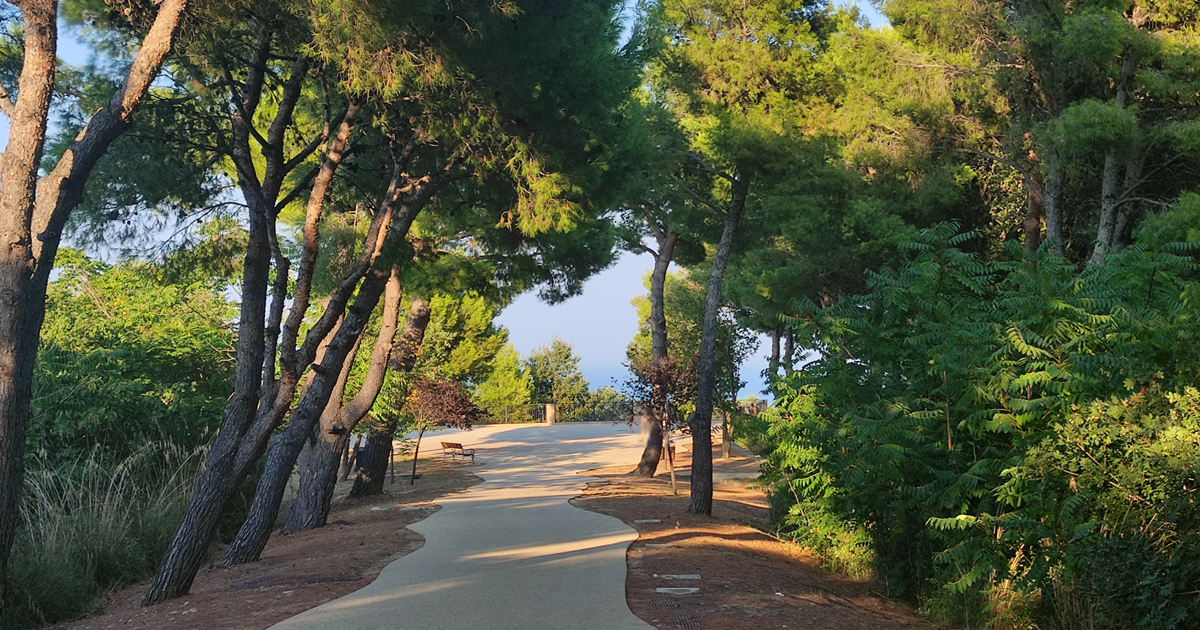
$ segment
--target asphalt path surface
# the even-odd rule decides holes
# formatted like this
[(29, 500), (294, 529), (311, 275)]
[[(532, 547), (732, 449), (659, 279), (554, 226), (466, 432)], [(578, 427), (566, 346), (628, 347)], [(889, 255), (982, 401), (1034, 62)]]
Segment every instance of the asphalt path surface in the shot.
[(637, 462), (643, 444), (624, 424), (488, 425), (468, 432), (444, 431), (425, 435), (421, 449), (437, 453), (439, 441), (458, 442), (477, 451), (474, 473), (486, 480), (464, 493), (439, 499), (442, 510), (410, 527), (425, 537), (424, 547), (387, 565), (372, 585), (272, 626), (274, 630), (486, 629), (491, 630), (643, 630), (653, 628), (630, 613), (625, 597), (626, 550), (638, 534), (616, 519), (576, 508), (568, 503), (589, 481), (577, 472), (598, 467)]

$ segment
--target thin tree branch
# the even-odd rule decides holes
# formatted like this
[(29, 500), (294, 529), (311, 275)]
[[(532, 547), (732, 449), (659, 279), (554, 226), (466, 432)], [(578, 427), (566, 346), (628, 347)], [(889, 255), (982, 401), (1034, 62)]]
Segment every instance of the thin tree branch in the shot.
[(1039, 185), (1028, 170), (1011, 161), (996, 155), (987, 152), (964, 148), (958, 149), (958, 151), (965, 153), (987, 158), (1011, 168), (1020, 174), (1032, 193), (1036, 196), (1039, 202), (1043, 201), (1042, 191)]

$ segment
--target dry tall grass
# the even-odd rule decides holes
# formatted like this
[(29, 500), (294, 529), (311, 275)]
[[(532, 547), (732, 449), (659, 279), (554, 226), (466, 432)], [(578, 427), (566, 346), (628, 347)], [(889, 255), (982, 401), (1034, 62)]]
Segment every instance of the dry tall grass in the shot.
[(31, 466), (27, 473), (22, 518), (11, 560), (5, 614), (7, 626), (18, 629), (79, 617), (91, 611), (99, 599), (113, 589), (151, 576), (176, 526), (200, 472), (205, 449), (186, 450), (167, 443), (149, 443), (121, 461), (108, 462), (100, 450), (65, 464)]

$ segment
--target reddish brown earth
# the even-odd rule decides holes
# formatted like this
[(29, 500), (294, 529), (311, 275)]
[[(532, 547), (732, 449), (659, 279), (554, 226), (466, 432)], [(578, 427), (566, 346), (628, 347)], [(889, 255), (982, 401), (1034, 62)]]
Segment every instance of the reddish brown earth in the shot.
[[(750, 456), (721, 460), (715, 451), (716, 473), (714, 512), (712, 518), (686, 514), (688, 478), (680, 474), (678, 496), (672, 495), (666, 475), (644, 480), (626, 474), (634, 467), (588, 471), (595, 479), (573, 505), (616, 517), (638, 530), (639, 537), (628, 550), (627, 600), (633, 613), (658, 628), (753, 630), (776, 628), (888, 630), (904, 628), (936, 629), (912, 613), (872, 593), (868, 584), (823, 572), (816, 560), (798, 548), (762, 533), (767, 506), (762, 491), (747, 487), (745, 480), (728, 479), (729, 474), (752, 474), (758, 466)], [(140, 606), (144, 583), (113, 593), (99, 615), (61, 626), (61, 630), (152, 629), (207, 630), (259, 630), (369, 584), (386, 564), (423, 546), (423, 538), (406, 527), (436, 511), (438, 497), (464, 490), (479, 481), (468, 464), (443, 461), (436, 455), (422, 462), (423, 476), (414, 487), (398, 481), (385, 487), (388, 494), (359, 501), (337, 500), (328, 527), (289, 536), (273, 535), (261, 561), (235, 567), (208, 567), (200, 572), (188, 596), (149, 608)], [(654, 592), (661, 586), (698, 586), (702, 589), (694, 595), (665, 595)], [(668, 581), (656, 576), (668, 574), (700, 574), (701, 581)], [(677, 468), (686, 472), (690, 462), (682, 451)], [(660, 523), (635, 523), (644, 519), (659, 519)]]
[[(318, 605), (350, 593), (369, 584), (388, 563), (423, 546), (424, 538), (405, 526), (422, 520), (440, 508), (432, 502), (439, 497), (463, 490), (483, 480), (471, 473), (469, 465), (446, 461), (420, 459), (422, 477), (413, 486), (400, 479), (385, 485), (385, 495), (355, 500), (337, 499), (326, 527), (286, 536), (274, 534), (259, 561), (233, 567), (208, 567), (199, 572), (188, 596), (148, 608), (139, 604), (147, 584), (130, 587), (112, 594), (99, 615), (55, 628), (77, 630), (131, 629), (136, 630), (176, 629), (181, 630), (261, 630)], [(344, 497), (351, 485), (347, 482), (338, 485), (339, 494)]]
[[(633, 613), (657, 628), (763, 630), (767, 628), (893, 630), (905, 628), (932, 630), (938, 627), (872, 592), (869, 584), (822, 571), (817, 560), (799, 548), (764, 534), (767, 503), (763, 491), (749, 488), (745, 479), (730, 479), (734, 474), (756, 472), (758, 463), (751, 457), (734, 457), (722, 461), (719, 447), (714, 449), (714, 508), (712, 517), (687, 514), (688, 477), (680, 475), (677, 496), (672, 494), (666, 474), (648, 480), (627, 474), (632, 467), (593, 470), (586, 473), (599, 478), (572, 504), (621, 519), (640, 534), (627, 553), (626, 597)], [(678, 595), (656, 593), (658, 587), (700, 587), (696, 594)], [(698, 574), (701, 580), (666, 580), (659, 575)], [(686, 452), (680, 454), (676, 469), (686, 472), (691, 465)], [(655, 524), (638, 520), (660, 520)]]

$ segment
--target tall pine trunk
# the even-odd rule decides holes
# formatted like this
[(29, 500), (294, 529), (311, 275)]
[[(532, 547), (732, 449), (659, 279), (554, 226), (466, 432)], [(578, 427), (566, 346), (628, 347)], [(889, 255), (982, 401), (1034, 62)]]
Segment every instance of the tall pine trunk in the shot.
[(1055, 151), (1050, 155), (1049, 171), (1042, 189), (1041, 202), (1046, 225), (1045, 238), (1049, 243), (1048, 251), (1057, 256), (1065, 256), (1065, 247), (1062, 212), (1060, 201), (1063, 185), (1064, 175), (1059, 154)]
[(1027, 195), (1027, 206), (1022, 225), (1024, 236), (1022, 244), (1025, 250), (1032, 253), (1038, 250), (1042, 241), (1042, 231), (1043, 209), (1041, 196), (1034, 190), (1030, 190)]
[[(372, 426), (368, 431), (366, 442), (360, 450), (357, 475), (349, 495), (351, 497), (367, 496), (381, 494), (392, 451), (392, 442), (396, 427), (395, 420)], [(429, 300), (422, 297), (413, 297), (405, 329), (393, 358), (393, 368), (405, 372), (411, 371), (415, 365), (431, 315)]]
[(339, 459), (348, 442), (351, 431), (367, 414), (373, 405), (384, 383), (395, 336), (402, 294), (399, 276), (395, 271), (387, 286), (380, 330), (374, 346), (367, 374), (361, 387), (352, 400), (346, 406), (341, 405), (346, 378), (353, 360), (347, 360), (335, 392), (301, 454), (299, 472), (299, 487), (283, 529), (285, 534), (320, 527), (326, 523), (338, 477)]
[[(1118, 155), (1124, 147), (1112, 147), (1106, 154), (1102, 178), (1101, 209), (1095, 242), (1088, 264), (1099, 264), (1106, 254), (1115, 251), (1117, 217), (1121, 194), (1119, 179), (1122, 166), (1128, 174), (1132, 160), (1120, 160)], [(1118, 107), (1124, 108), (1128, 99), (1128, 84), (1135, 70), (1133, 51), (1128, 48), (1124, 51), (1122, 71), (1117, 83), (1115, 102)]]
[[(669, 351), (664, 293), (666, 276), (673, 258), (674, 249), (678, 240), (678, 235), (669, 223), (665, 228), (659, 228), (652, 225), (652, 232), (656, 239), (658, 246), (657, 252), (650, 251), (655, 261), (650, 280), (650, 294), (651, 312), (648, 322), (651, 334), (651, 360), (656, 364), (666, 360)], [(634, 476), (650, 478), (655, 475), (662, 453), (663, 435), (670, 428), (664, 426), (664, 421), (667, 416), (664, 409), (656, 409), (650, 416), (652, 420), (645, 447), (638, 465), (634, 472)], [(652, 401), (665, 403), (667, 397), (661, 382), (654, 382), (652, 386)]]
[(634, 472), (635, 476), (650, 478), (654, 476), (663, 452), (663, 424), (656, 414), (651, 414), (648, 426), (646, 446), (642, 454), (638, 465)]
[[(331, 305), (309, 333), (314, 342), (281, 362), (282, 371), (276, 379), (276, 349), (282, 344), (284, 353), (294, 348), (293, 324), (279, 328), (286, 296), (289, 262), (281, 253), (275, 235), (276, 205), (288, 173), (299, 163), (284, 156), (285, 137), (309, 72), (308, 59), (298, 55), (275, 106), (275, 114), (265, 137), (251, 129), (263, 95), (272, 51), (272, 32), (264, 31), (259, 34), (242, 89), (233, 91), (234, 108), (230, 157), (238, 173), (238, 182), (249, 209), (249, 238), (244, 262), (235, 387), (219, 430), (207, 455), (204, 471), (143, 599), (143, 605), (155, 604), (187, 593), (231, 498), (266, 447), (269, 436), (281, 420), (294, 391), (300, 372), (314, 356), (317, 340), (324, 338), (344, 308), (359, 277), (370, 265), (361, 259), (330, 300)], [(318, 212), (326, 194), (322, 182), (332, 177), (353, 124), (354, 105), (338, 125), (340, 131), (322, 159), (321, 171), (309, 196), (308, 213)], [(268, 310), (267, 293), (272, 257), (276, 261), (274, 297)], [(377, 216), (372, 222), (371, 233), (386, 232), (388, 217)], [(298, 287), (311, 280), (311, 265), (301, 265)], [(261, 180), (252, 141), (253, 136), (264, 159)], [(377, 253), (368, 243), (363, 255), (366, 259)]]
[(360, 449), (357, 475), (349, 494), (353, 498), (382, 494), (389, 464), (393, 450), (393, 441), (397, 423), (392, 421), (373, 426), (369, 429), (365, 445)]
[(781, 358), (781, 332), (773, 329), (770, 333), (770, 353), (768, 359), (768, 381), (778, 378)]
[(321, 362), (313, 368), (314, 376), (291, 415), (284, 430), (271, 437), (266, 456), (266, 464), (244, 523), (221, 559), (222, 564), (232, 565), (257, 560), (265, 546), (279, 509), (283, 494), (297, 458), (321, 412), (326, 407), (351, 348), (355, 345), (378, 302), (392, 273), (390, 269), (377, 268), (369, 272), (358, 292), (356, 299), (328, 346)]
[(712, 442), (711, 429), (715, 388), (715, 368), (718, 315), (722, 299), (723, 279), (732, 248), (735, 235), (747, 200), (750, 178), (746, 176), (733, 181), (732, 196), (724, 219), (722, 233), (712, 265), (706, 296), (701, 342), (696, 406), (689, 421), (693, 442), (690, 497), (688, 513), (711, 515), (713, 497)]

